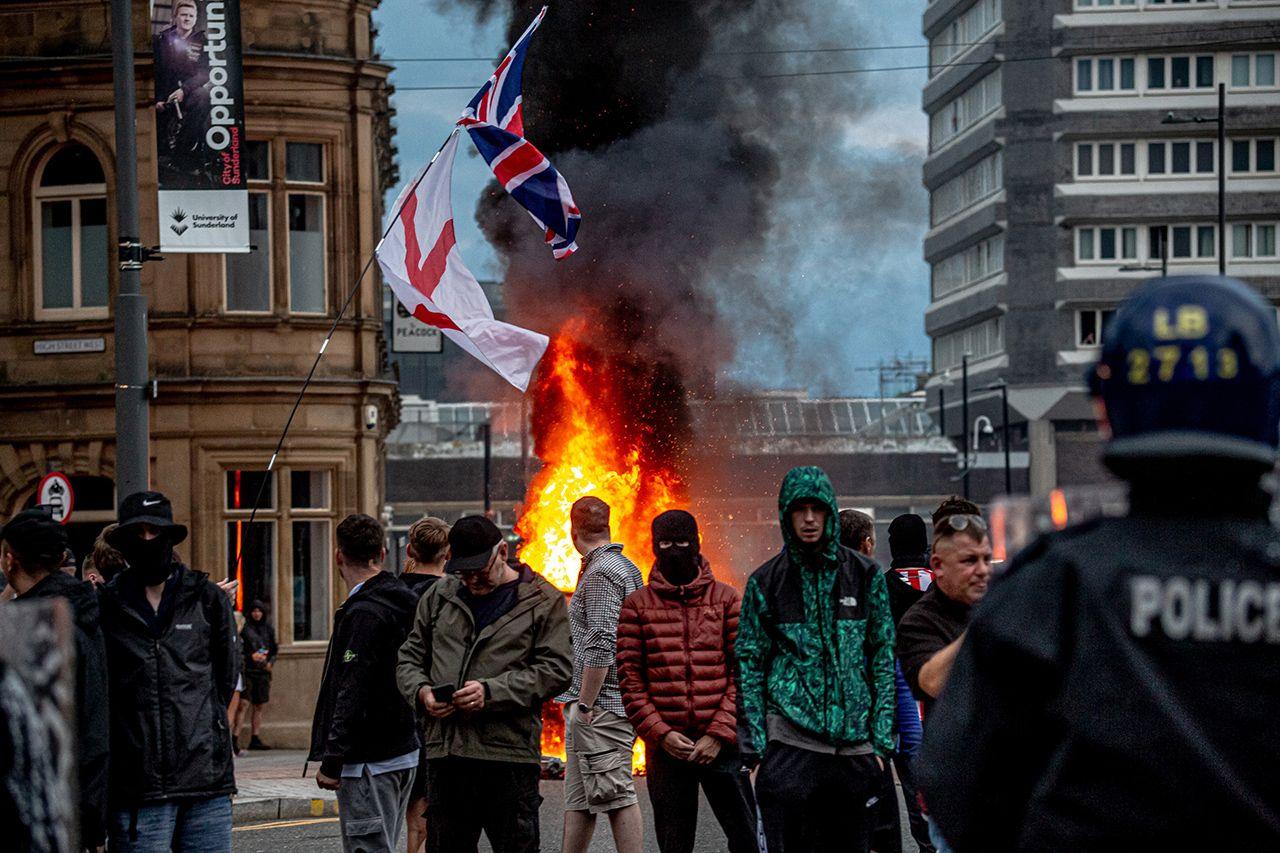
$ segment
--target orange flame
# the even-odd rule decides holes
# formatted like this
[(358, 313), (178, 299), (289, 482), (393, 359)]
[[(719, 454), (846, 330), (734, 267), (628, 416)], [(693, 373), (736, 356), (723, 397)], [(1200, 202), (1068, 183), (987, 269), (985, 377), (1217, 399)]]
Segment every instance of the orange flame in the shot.
[[(552, 700), (544, 704), (542, 716), (541, 755), (558, 758), (562, 761), (566, 760), (565, 725), (562, 706)], [(647, 770), (645, 741), (637, 739), (633, 748), (632, 770), (633, 775), (645, 775)]]
[(663, 511), (688, 502), (683, 479), (668, 465), (654, 459), (643, 443), (644, 431), (619, 422), (617, 396), (628, 392), (609, 384), (605, 369), (593, 364), (569, 334), (554, 338), (545, 356), (535, 392), (535, 418), (539, 428), (537, 454), (544, 465), (530, 485), (516, 531), (523, 541), (519, 557), (559, 588), (569, 593), (575, 589), (581, 562), (570, 537), (570, 508), (577, 499), (593, 494), (610, 505), (613, 536), (647, 576), (651, 518)]
[[(515, 530), (523, 542), (519, 557), (561, 590), (571, 594), (576, 587), (581, 561), (570, 536), (570, 508), (577, 499), (593, 494), (611, 507), (612, 537), (648, 575), (651, 519), (666, 509), (687, 504), (686, 486), (671, 461), (655, 450), (654, 427), (631, 422), (625, 414), (635, 407), (622, 405), (636, 389), (626, 387), (626, 371), (612, 372), (594, 353), (577, 341), (585, 335), (585, 324), (573, 322), (551, 342), (533, 391), (536, 452), (543, 466), (530, 485)], [(550, 703), (543, 710), (542, 753), (549, 756), (565, 758), (564, 721), (560, 707)], [(646, 773), (645, 744), (638, 739), (633, 750), (633, 774)], [(653, 399), (655, 406), (673, 405), (684, 401)]]

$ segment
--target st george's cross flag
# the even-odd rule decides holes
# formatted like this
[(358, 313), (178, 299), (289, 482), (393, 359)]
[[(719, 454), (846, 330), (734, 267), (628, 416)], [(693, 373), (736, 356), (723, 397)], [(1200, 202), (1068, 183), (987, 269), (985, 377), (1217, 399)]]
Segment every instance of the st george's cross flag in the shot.
[(522, 72), (530, 38), (545, 16), (548, 7), (544, 7), (468, 105), (457, 123), (468, 131), (477, 148), (504, 189), (527, 210), (542, 231), (557, 260), (565, 258), (578, 249), (575, 240), (581, 216), (565, 180), (538, 149), (524, 137), (522, 106)]
[(479, 283), (465, 265), (456, 246), (451, 200), (451, 181), (458, 140), (456, 131), (426, 169), (426, 174), (408, 185), (390, 209), (399, 215), (375, 253), (384, 276), (396, 296), (410, 314), (422, 322), (441, 329), (443, 334), (521, 391), (526, 390), (533, 371), (550, 341), (547, 336), (494, 319), (492, 309)]

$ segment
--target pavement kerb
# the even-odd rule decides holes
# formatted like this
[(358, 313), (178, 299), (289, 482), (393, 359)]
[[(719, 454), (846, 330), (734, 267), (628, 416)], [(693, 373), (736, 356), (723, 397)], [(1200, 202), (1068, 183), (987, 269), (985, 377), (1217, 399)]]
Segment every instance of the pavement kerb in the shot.
[(338, 812), (337, 800), (330, 799), (295, 797), (266, 797), (264, 798), (238, 799), (233, 800), (233, 825), (237, 826), (265, 821), (313, 817), (336, 816)]

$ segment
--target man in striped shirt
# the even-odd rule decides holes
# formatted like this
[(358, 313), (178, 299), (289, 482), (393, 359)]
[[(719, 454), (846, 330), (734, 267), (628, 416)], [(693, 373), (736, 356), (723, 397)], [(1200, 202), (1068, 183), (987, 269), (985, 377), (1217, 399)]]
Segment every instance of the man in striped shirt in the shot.
[(640, 571), (622, 552), (622, 545), (611, 541), (608, 504), (591, 495), (575, 501), (570, 513), (572, 541), (582, 557), (582, 568), (568, 609), (574, 656), (572, 686), (557, 700), (565, 703), (566, 738), (565, 811), (563, 853), (587, 853), (598, 813), (608, 814), (617, 853), (639, 853), (642, 849), (642, 820), (631, 772), (631, 757), (636, 735), (626, 717), (616, 670), (617, 625), (624, 598), (644, 585)]

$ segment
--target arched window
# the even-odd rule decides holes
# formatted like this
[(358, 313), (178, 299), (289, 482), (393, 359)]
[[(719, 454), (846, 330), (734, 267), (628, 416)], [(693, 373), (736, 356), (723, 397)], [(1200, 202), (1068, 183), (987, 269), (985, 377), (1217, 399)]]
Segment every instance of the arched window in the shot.
[(59, 149), (46, 161), (37, 178), (33, 192), (35, 297), (35, 315), (37, 319), (104, 318), (108, 316), (108, 279), (110, 259), (105, 178), (101, 166), (91, 151), (82, 145), (72, 143)]

